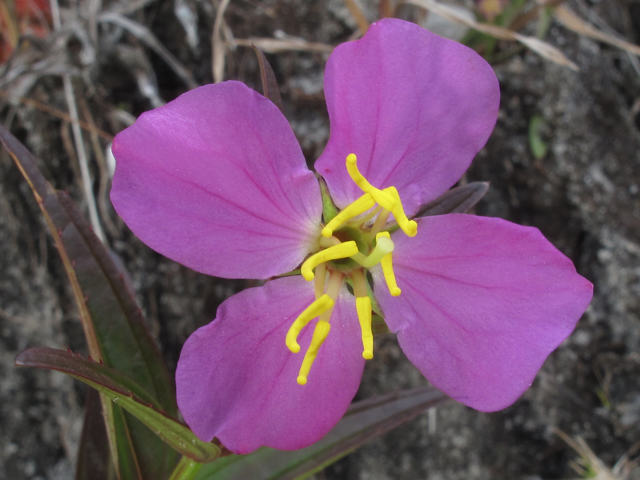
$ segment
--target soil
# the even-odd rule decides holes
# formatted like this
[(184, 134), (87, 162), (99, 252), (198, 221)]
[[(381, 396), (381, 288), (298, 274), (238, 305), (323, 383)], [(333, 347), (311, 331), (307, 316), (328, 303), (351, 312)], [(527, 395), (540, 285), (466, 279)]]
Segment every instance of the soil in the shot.
[[(531, 387), (516, 404), (498, 413), (479, 413), (452, 401), (372, 442), (315, 476), (319, 479), (548, 480), (578, 477), (569, 464), (579, 456), (556, 432), (583, 439), (603, 464), (611, 467), (640, 441), (640, 75), (639, 63), (622, 50), (579, 36), (553, 21), (544, 39), (561, 50), (581, 68), (578, 73), (520, 49), (494, 65), (503, 94), (497, 126), (486, 147), (480, 152), (463, 181), (491, 181), (490, 190), (475, 212), (536, 227), (577, 265), (577, 271), (595, 283), (595, 298), (572, 336), (550, 356)], [(11, 159), (3, 151), (0, 164), (0, 479), (71, 479), (82, 425), (83, 386), (60, 374), (13, 367), (14, 355), (32, 345), (87, 351), (63, 269), (32, 194)], [(81, 117), (112, 136), (127, 125), (118, 108), (134, 116), (189, 89), (185, 81), (139, 36), (110, 21), (95, 22), (90, 2), (61, 2), (64, 30), (46, 40), (26, 39), (8, 69), (0, 70), (0, 89), (67, 112), (61, 72), (72, 76)], [(136, 239), (117, 216), (108, 202), (108, 162), (101, 157), (109, 142), (99, 137), (97, 150), (85, 132), (94, 189), (108, 245), (121, 257), (170, 368), (174, 370), (181, 346), (190, 333), (213, 319), (220, 302), (249, 284), (245, 281), (228, 281), (197, 274), (153, 252)], [(272, 37), (280, 32), (333, 46), (349, 39), (358, 27), (342, 0), (232, 0), (224, 17), (232, 38)], [(149, 29), (199, 85), (212, 82), (211, 37), (218, 2), (153, 0), (134, 10), (135, 4), (102, 1), (101, 12), (129, 5), (128, 17)], [(287, 51), (267, 54), (281, 86), (285, 111), (310, 163), (322, 153), (330, 128), (322, 92), (322, 74), (328, 53)], [(67, 191), (87, 211), (69, 121), (16, 99), (0, 104), (2, 121), (38, 157), (41, 169), (54, 186)], [(368, 364), (357, 399), (426, 384), (426, 379), (404, 358), (392, 334), (376, 338), (376, 359)], [(570, 0), (566, 5), (601, 28), (609, 27), (631, 42), (640, 43), (640, 0)], [(224, 76), (261, 89), (257, 61), (251, 48), (237, 47), (229, 50)], [(529, 144), (529, 125), (534, 116), (542, 119), (541, 137), (549, 147), (545, 157), (535, 158)], [(616, 478), (640, 479), (640, 470), (623, 459)], [(360, 0), (370, 22), (378, 18), (377, 2)], [(419, 19), (418, 10), (404, 6), (399, 13), (405, 18)], [(514, 45), (498, 43), (498, 51), (506, 52)]]

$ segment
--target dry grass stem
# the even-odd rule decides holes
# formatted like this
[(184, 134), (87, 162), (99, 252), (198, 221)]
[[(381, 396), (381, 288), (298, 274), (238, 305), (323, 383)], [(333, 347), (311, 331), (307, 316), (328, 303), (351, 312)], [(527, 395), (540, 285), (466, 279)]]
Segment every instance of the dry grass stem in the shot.
[(608, 34), (596, 28), (583, 20), (570, 10), (563, 6), (559, 6), (554, 9), (554, 17), (567, 28), (578, 34), (606, 43), (624, 50), (635, 55), (640, 56), (640, 46), (628, 42)]
[(519, 31), (532, 21), (534, 21), (540, 16), (540, 12), (543, 8), (554, 7), (566, 2), (568, 0), (538, 0), (536, 5), (525, 12), (517, 15), (509, 25), (509, 29), (515, 31)]
[(363, 13), (362, 10), (355, 0), (344, 0), (345, 3), (351, 14), (356, 22), (361, 33), (363, 35), (366, 33), (370, 25)]
[(148, 28), (117, 13), (113, 12), (107, 12), (100, 15), (97, 19), (101, 22), (106, 22), (115, 24), (123, 28), (136, 37), (160, 56), (173, 70), (189, 89), (197, 88), (198, 84), (191, 75), (173, 55), (168, 51)]
[(254, 45), (261, 50), (268, 53), (278, 53), (288, 51), (306, 51), (331, 53), (335, 47), (327, 44), (310, 42), (296, 37), (288, 37), (283, 39), (265, 38), (233, 39), (227, 43), (237, 46), (253, 47)]
[(229, 4), (230, 0), (222, 0), (218, 7), (214, 24), (212, 36), (212, 65), (214, 84), (223, 81), (224, 77), (226, 46), (223, 38), (222, 37), (222, 29), (224, 21), (224, 13)]
[(565, 433), (558, 429), (553, 430), (560, 437), (581, 456), (576, 461), (572, 461), (568, 464), (580, 475), (580, 478), (570, 480), (580, 480), (586, 478), (597, 480), (631, 480), (638, 462), (630, 460), (630, 457), (640, 450), (640, 441), (636, 444), (624, 455), (617, 461), (613, 468), (607, 467), (591, 449), (583, 438), (578, 437), (574, 440)]
[[(92, 186), (92, 181), (88, 165), (88, 159), (81, 130), (79, 124), (79, 119), (74, 90), (70, 73), (62, 74), (65, 97), (71, 119), (71, 124), (77, 156), (81, 174), (81, 183), (87, 203), (90, 223), (95, 233), (101, 241), (105, 242), (105, 237), (100, 222), (97, 210), (96, 202)], [(61, 30), (61, 25), (60, 13), (57, 0), (51, 0), (51, 7), (53, 24), (56, 30)]]
[(83, 117), (93, 129), (89, 130), (92, 149), (99, 171), (99, 184), (97, 198), (97, 205), (104, 225), (107, 231), (114, 237), (118, 237), (119, 233), (110, 215), (109, 187), (111, 176), (99, 137), (95, 132), (97, 129), (90, 109), (84, 97), (79, 97), (80, 108)]
[[(0, 90), (0, 97), (6, 98), (37, 109), (67, 122), (73, 123), (73, 120), (70, 115), (65, 112), (56, 109), (50, 106), (36, 100), (24, 97), (14, 97), (6, 91)], [(81, 120), (78, 120), (78, 125), (85, 130), (94, 134), (106, 140), (112, 141), (114, 136), (100, 129)]]
[(404, 3), (416, 5), (426, 9), (452, 21), (476, 30), (501, 40), (516, 41), (521, 43), (544, 58), (571, 69), (575, 71), (579, 70), (578, 66), (566, 57), (561, 51), (549, 44), (541, 40), (534, 37), (525, 36), (511, 30), (501, 27), (484, 23), (480, 23), (476, 21), (461, 15), (455, 10), (448, 6), (440, 3), (434, 0), (404, 0)]

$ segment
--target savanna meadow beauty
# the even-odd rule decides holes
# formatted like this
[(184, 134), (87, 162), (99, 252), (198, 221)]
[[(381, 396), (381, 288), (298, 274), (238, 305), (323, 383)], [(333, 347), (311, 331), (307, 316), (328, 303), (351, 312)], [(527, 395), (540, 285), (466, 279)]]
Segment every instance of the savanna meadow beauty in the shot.
[[(78, 394), (85, 407), (72, 438), (59, 435), (67, 450), (79, 452), (72, 466), (76, 480), (210, 480), (417, 478), (449, 479), (566, 478), (571, 457), (581, 478), (632, 479), (640, 442), (633, 442), (637, 412), (631, 362), (614, 366), (613, 355), (632, 354), (633, 332), (615, 323), (603, 327), (604, 312), (624, 311), (602, 298), (591, 282), (606, 272), (628, 290), (635, 280), (621, 261), (604, 269), (608, 246), (618, 242), (633, 257), (636, 244), (607, 230), (596, 240), (589, 222), (597, 217), (564, 212), (569, 206), (586, 209), (602, 197), (582, 193), (579, 184), (635, 195), (614, 185), (612, 169), (590, 166), (581, 181), (563, 153), (572, 148), (572, 136), (560, 134), (569, 92), (538, 109), (519, 89), (533, 71), (526, 61), (574, 79), (576, 65), (543, 36), (529, 36), (528, 22), (554, 16), (563, 25), (578, 25), (569, 7), (509, 1), (475, 2), (471, 21), (451, 5), (429, 0), (404, 1), (466, 29), (454, 36), (382, 0), (374, 22), (354, 2), (343, 3), (356, 28), (326, 44), (287, 35), (235, 37), (223, 14), (232, 2), (215, 3), (211, 19), (211, 77), (198, 77), (153, 36), (155, 26), (136, 24), (127, 9), (94, 13), (100, 28), (87, 30), (86, 42), (93, 42), (112, 28), (112, 39), (126, 31), (159, 57), (144, 62), (132, 46), (122, 57), (138, 66), (129, 77), (146, 99), (117, 103), (110, 125), (93, 117), (75, 71), (56, 66), (68, 111), (60, 136), (78, 164), (68, 176), (82, 178), (82, 190), (49, 179), (62, 160), (41, 161), (44, 151), (23, 146), (33, 130), (0, 127), (0, 141), (23, 203), (37, 208), (56, 249), (34, 240), (20, 248), (37, 253), (41, 265), (57, 264), (56, 295), (67, 299), (60, 323), (84, 341), (15, 339), (15, 366), (55, 370), (90, 386)], [(19, 15), (38, 25), (34, 44), (63, 33), (69, 11), (55, 0), (44, 7), (34, 4)], [(4, 76), (20, 65), (29, 49), (14, 11), (2, 6), (0, 22), (11, 33), (2, 35)], [(11, 460), (21, 448), (3, 445), (0, 478), (69, 478), (70, 469), (45, 472)], [(400, 457), (375, 473), (377, 441), (410, 424)], [(287, 49), (309, 55), (321, 86), (316, 93), (306, 80), (287, 81), (301, 64), (280, 64), (278, 55)], [(432, 442), (471, 453), (452, 474), (431, 455)], [(165, 80), (151, 72), (159, 60), (185, 84), (166, 99), (151, 91)], [(499, 445), (501, 434), (520, 445), (531, 468), (509, 469), (498, 459), (510, 455)], [(173, 11), (185, 28), (186, 42), (197, 42), (202, 22), (189, 23), (187, 11), (200, 11), (188, 2), (175, 2)], [(608, 435), (623, 454), (601, 460), (588, 445), (598, 435)], [(294, 103), (308, 101), (327, 121), (301, 123)], [(564, 407), (594, 426), (591, 437), (563, 417)], [(92, 56), (78, 30), (73, 37), (79, 66)], [(33, 385), (59, 374), (19, 368)], [(43, 100), (6, 93), (42, 111), (58, 113)], [(0, 321), (18, 325), (24, 319), (0, 303)], [(558, 444), (567, 450), (566, 468), (548, 476), (548, 463), (560, 464)], [(68, 401), (42, 394), (35, 397), (49, 408)], [(527, 201), (529, 182), (540, 190), (536, 202)], [(352, 451), (363, 460), (357, 464), (340, 463)], [(524, 140), (524, 147), (511, 151), (500, 145)], [(8, 404), (0, 413), (1, 423), (11, 424)], [(521, 180), (504, 188), (505, 171)], [(43, 442), (55, 430), (42, 420)], [(482, 439), (483, 446), (468, 447), (464, 438)], [(107, 64), (122, 48), (95, 60)], [(281, 12), (267, 1), (266, 16)], [(597, 338), (607, 355), (606, 360), (593, 345)], [(586, 419), (589, 405), (601, 416)], [(621, 40), (609, 44), (635, 52)], [(548, 424), (536, 423), (536, 414), (548, 417)], [(463, 437), (454, 427), (459, 428), (478, 433)], [(180, 325), (169, 333), (166, 318)]]
[[(404, 21), (389, 19), (373, 24), (363, 39), (338, 46), (327, 62), (324, 82), (331, 127), (329, 143), (315, 165), (319, 178), (309, 169), (287, 121), (275, 105), (243, 84), (232, 81), (200, 87), (147, 114), (114, 139), (113, 152), (117, 162), (111, 197), (117, 212), (140, 239), (157, 251), (197, 271), (216, 276), (269, 280), (265, 285), (243, 291), (221, 304), (214, 322), (198, 330), (186, 341), (176, 371), (177, 403), (188, 425), (204, 442), (217, 438), (234, 453), (248, 454), (263, 445), (288, 450), (306, 447), (322, 438), (345, 413), (357, 391), (366, 360), (373, 359), (372, 313), (375, 309), (398, 338), (402, 350), (433, 385), (460, 402), (485, 412), (509, 407), (527, 388), (547, 356), (569, 335), (592, 298), (592, 285), (575, 271), (574, 265), (536, 230), (495, 219), (455, 213), (410, 220), (421, 207), (444, 193), (459, 180), (494, 128), (499, 104), (499, 85), (491, 67), (476, 52)], [(325, 181), (328, 189), (323, 202), (319, 181)]]

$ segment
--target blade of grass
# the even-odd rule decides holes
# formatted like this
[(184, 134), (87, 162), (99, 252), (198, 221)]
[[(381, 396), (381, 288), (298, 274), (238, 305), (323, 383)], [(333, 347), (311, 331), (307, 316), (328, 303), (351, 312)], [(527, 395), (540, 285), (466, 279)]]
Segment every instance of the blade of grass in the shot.
[[(217, 445), (199, 440), (187, 426), (168, 416), (157, 402), (140, 386), (123, 374), (105, 365), (66, 351), (49, 348), (32, 348), (19, 353), (15, 360), (16, 366), (43, 368), (55, 370), (71, 376), (89, 385), (144, 423), (149, 429), (182, 454), (198, 462), (210, 462), (219, 457), (222, 451)], [(163, 462), (163, 458), (154, 458), (158, 462)]]

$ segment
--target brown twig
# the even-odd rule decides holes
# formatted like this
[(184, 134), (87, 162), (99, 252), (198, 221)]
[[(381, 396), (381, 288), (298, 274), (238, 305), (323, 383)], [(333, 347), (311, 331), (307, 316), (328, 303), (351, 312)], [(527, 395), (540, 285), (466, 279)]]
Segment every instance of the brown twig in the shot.
[[(24, 97), (14, 97), (6, 91), (0, 89), (0, 97), (8, 99), (14, 99), (23, 104), (37, 109), (67, 122), (73, 123), (73, 120), (69, 114), (60, 110), (58, 110), (50, 106), (36, 100)], [(113, 136), (106, 132), (81, 120), (78, 120), (78, 125), (85, 130), (95, 134), (109, 141), (113, 141)]]

